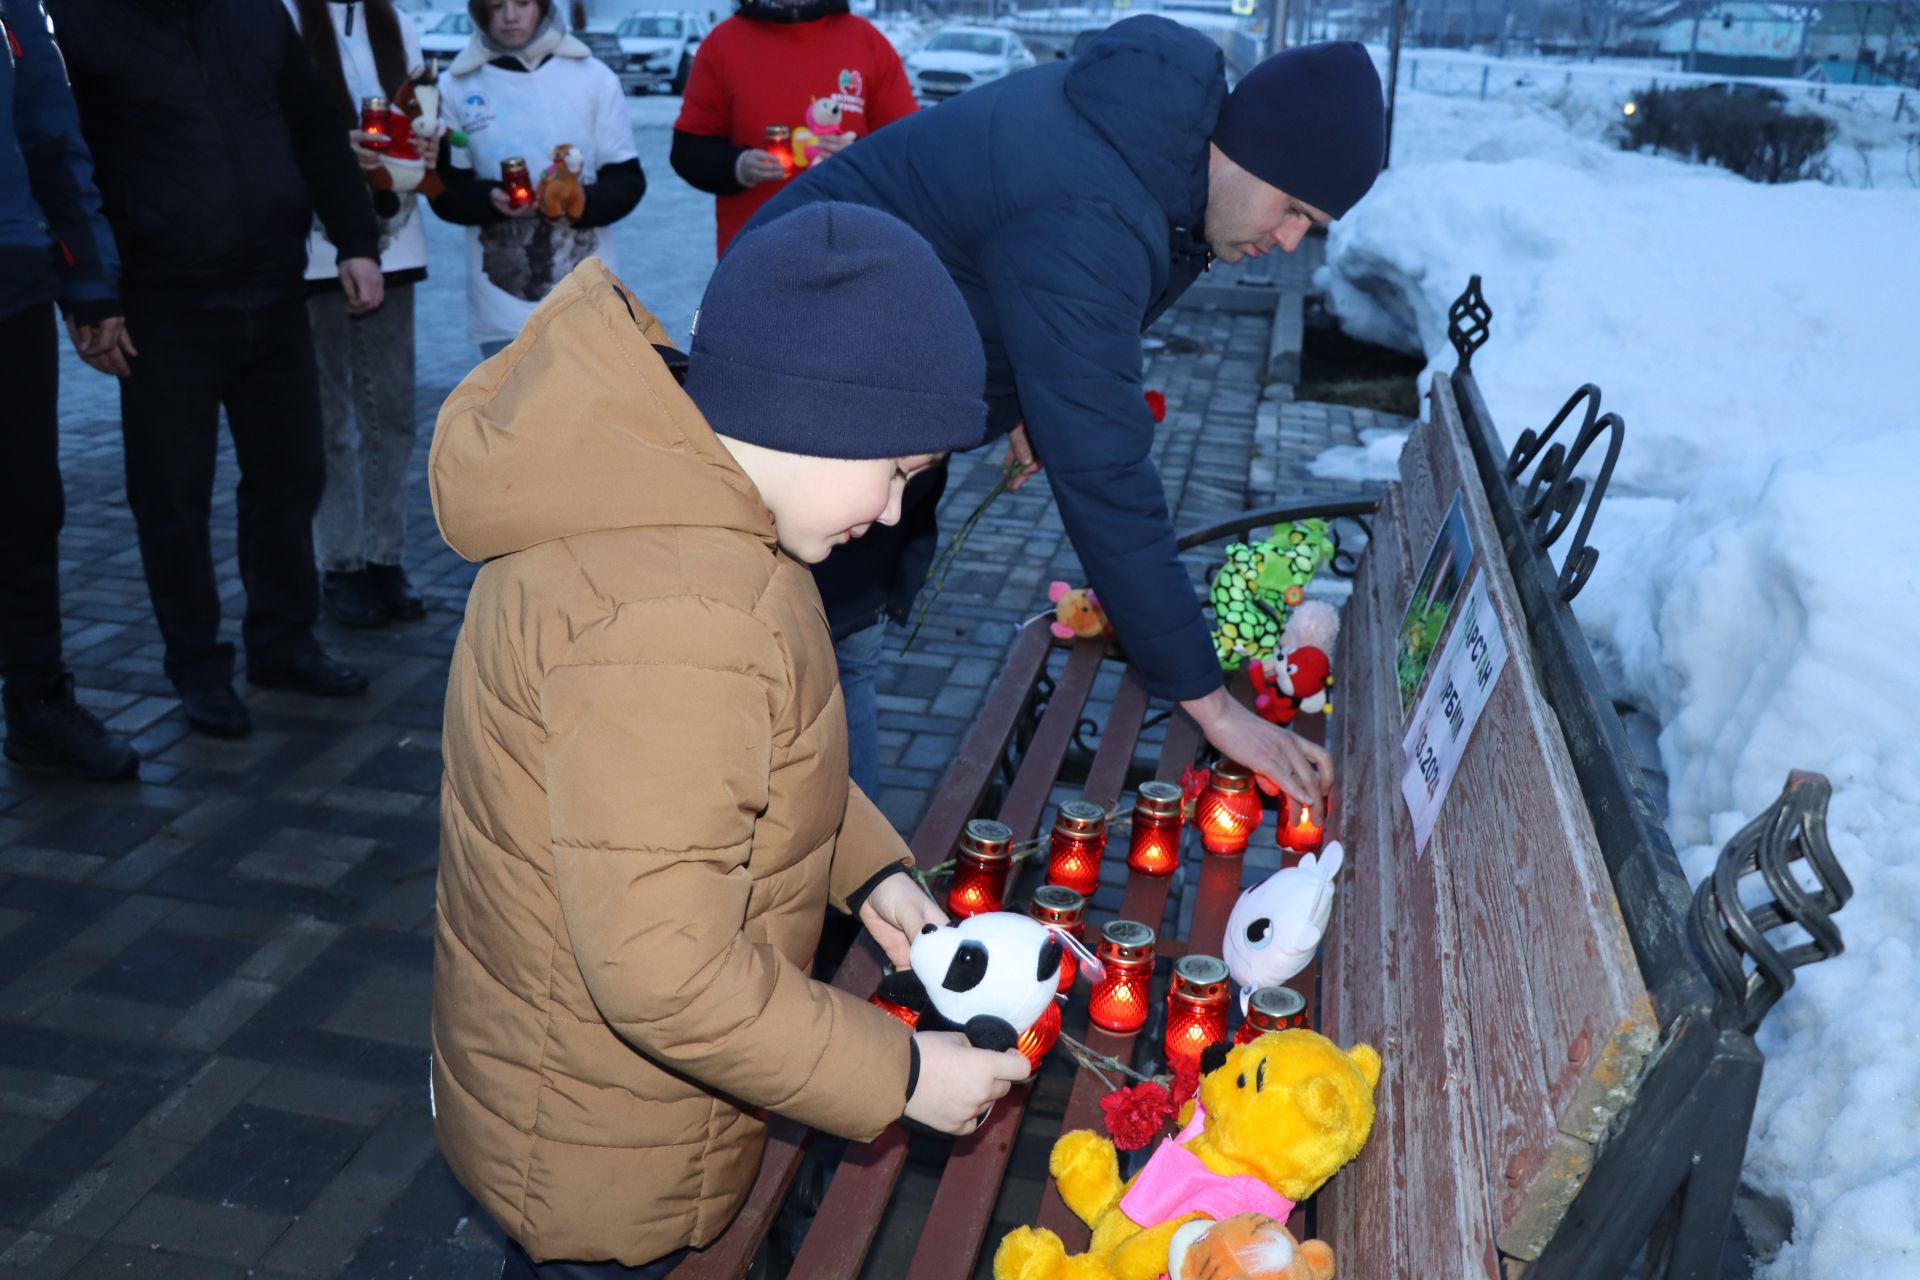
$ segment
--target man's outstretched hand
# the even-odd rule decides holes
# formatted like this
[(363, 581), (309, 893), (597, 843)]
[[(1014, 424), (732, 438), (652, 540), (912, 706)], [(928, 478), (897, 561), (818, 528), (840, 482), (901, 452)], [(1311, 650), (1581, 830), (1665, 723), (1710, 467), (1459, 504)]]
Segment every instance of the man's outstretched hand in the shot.
[(1322, 806), (1335, 780), (1331, 758), (1325, 749), (1267, 721), (1230, 697), (1223, 687), (1204, 697), (1181, 704), (1202, 730), (1209, 743), (1222, 754), (1252, 770), (1261, 789), (1271, 796), (1281, 791), (1303, 803)]

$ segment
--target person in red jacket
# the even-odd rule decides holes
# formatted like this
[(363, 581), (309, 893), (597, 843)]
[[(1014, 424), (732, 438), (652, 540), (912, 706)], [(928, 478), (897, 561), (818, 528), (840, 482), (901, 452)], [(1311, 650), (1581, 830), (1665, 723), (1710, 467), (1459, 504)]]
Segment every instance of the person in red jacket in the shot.
[[(912, 113), (917, 107), (898, 54), (877, 27), (848, 11), (847, 0), (741, 0), (737, 15), (719, 24), (701, 45), (690, 70), (670, 156), (672, 167), (693, 187), (716, 195), (717, 250), (720, 254), (755, 212), (796, 173), (845, 147), (856, 138)], [(767, 148), (767, 128), (784, 125), (799, 142), (792, 168)]]

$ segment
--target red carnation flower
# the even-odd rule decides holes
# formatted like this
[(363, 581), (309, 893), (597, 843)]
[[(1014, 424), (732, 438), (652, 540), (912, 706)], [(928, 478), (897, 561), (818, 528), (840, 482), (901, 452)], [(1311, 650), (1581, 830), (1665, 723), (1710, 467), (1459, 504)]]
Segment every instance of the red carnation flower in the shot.
[(1167, 1120), (1176, 1109), (1172, 1096), (1164, 1086), (1152, 1081), (1113, 1091), (1100, 1100), (1106, 1127), (1116, 1147), (1122, 1150), (1137, 1150), (1145, 1147), (1160, 1135)]
[(1183, 798), (1183, 812), (1188, 818), (1192, 816), (1198, 800), (1209, 784), (1211, 775), (1209, 770), (1189, 767), (1183, 771), (1180, 782)]
[(1178, 1068), (1175, 1073), (1171, 1093), (1172, 1102), (1176, 1110), (1197, 1094), (1200, 1082), (1199, 1062), (1195, 1060)]
[(1157, 390), (1146, 390), (1145, 399), (1153, 419), (1156, 424), (1164, 422), (1167, 410), (1167, 402), (1165, 394)]

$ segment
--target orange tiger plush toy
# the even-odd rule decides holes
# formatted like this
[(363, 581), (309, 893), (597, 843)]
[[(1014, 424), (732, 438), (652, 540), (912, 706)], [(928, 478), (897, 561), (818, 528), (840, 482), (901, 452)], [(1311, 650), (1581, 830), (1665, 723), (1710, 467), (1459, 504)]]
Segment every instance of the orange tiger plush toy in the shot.
[(1218, 1221), (1198, 1220), (1185, 1224), (1172, 1238), (1169, 1251), (1168, 1280), (1332, 1280), (1335, 1273), (1333, 1251), (1322, 1240), (1295, 1241), (1282, 1222), (1265, 1215), (1249, 1212)]

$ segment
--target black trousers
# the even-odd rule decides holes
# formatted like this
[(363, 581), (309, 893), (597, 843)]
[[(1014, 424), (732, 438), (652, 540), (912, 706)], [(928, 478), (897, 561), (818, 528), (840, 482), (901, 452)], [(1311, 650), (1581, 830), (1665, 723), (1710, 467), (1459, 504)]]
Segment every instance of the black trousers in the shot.
[(64, 517), (64, 494), (58, 459), (58, 339), (53, 304), (44, 302), (0, 319), (0, 682), (44, 685), (63, 672), (60, 618), (58, 544)]
[(500, 1280), (664, 1280), (686, 1256), (686, 1250), (680, 1250), (669, 1256), (639, 1267), (628, 1267), (616, 1262), (582, 1263), (558, 1261), (535, 1263), (513, 1240), (507, 1239), (506, 1259)]
[(304, 298), (256, 308), (182, 311), (129, 307), (128, 334), (139, 354), (121, 388), (126, 481), (150, 595), (165, 647), (165, 672), (180, 691), (228, 683), (233, 678), (234, 648), (218, 639), (221, 609), (213, 565), (210, 528), (220, 409), (225, 407), (241, 476), (237, 492), (238, 560), (247, 599), (242, 631), (250, 666), (280, 666), (313, 647), (319, 592), (310, 530), (325, 480), (321, 419), (313, 349)]

